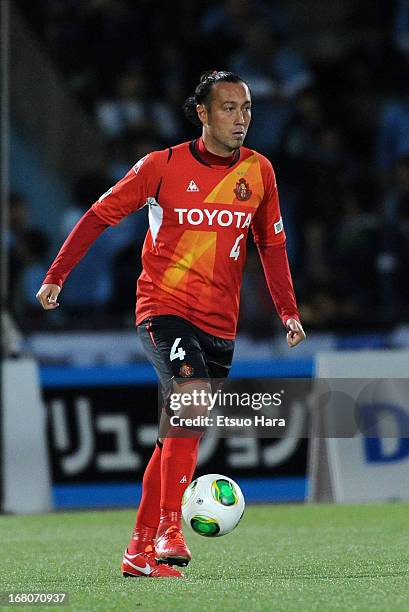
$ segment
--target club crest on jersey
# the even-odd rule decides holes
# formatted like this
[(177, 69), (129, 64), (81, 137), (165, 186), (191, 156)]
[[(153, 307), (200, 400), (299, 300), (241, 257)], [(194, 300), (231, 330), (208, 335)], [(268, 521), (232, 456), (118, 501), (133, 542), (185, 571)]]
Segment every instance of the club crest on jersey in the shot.
[(186, 363), (184, 363), (180, 368), (179, 373), (180, 377), (187, 378), (193, 376), (194, 370), (194, 369), (190, 364)]
[(250, 189), (249, 185), (244, 178), (241, 178), (236, 184), (234, 191), (235, 194), (237, 199), (241, 201), (245, 201), (249, 200), (252, 194), (252, 192)]

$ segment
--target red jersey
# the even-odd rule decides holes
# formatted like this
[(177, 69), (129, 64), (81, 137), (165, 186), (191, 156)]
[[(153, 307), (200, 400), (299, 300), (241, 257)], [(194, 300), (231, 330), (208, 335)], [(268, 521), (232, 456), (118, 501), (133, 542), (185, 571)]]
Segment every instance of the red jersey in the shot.
[[(91, 208), (104, 223), (114, 225), (127, 215), (146, 205), (149, 207), (149, 229), (143, 246), (142, 259), (143, 269), (137, 284), (137, 324), (150, 316), (173, 314), (183, 317), (207, 332), (226, 339), (234, 339), (236, 332), (242, 275), (246, 257), (246, 244), (249, 227), (253, 232), (255, 241), (259, 248), (284, 245), (285, 239), (274, 172), (268, 159), (251, 149), (240, 147), (229, 165), (209, 165), (198, 152), (194, 142), (187, 142), (165, 150), (150, 153), (136, 163), (126, 176), (104, 194)], [(286, 314), (287, 318), (298, 317), (294, 299), (293, 311)]]

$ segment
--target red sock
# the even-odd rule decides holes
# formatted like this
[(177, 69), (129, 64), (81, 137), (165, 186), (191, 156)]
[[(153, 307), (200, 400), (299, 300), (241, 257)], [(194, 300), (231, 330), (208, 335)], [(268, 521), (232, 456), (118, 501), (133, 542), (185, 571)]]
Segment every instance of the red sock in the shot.
[(142, 495), (136, 518), (135, 526), (133, 532), (127, 551), (131, 554), (144, 551), (146, 547), (153, 544), (160, 518), (161, 473), (161, 443), (157, 442), (154, 451), (144, 473), (142, 485)]
[[(162, 451), (161, 468), (161, 491), (160, 502), (161, 516), (164, 511), (181, 513), (181, 502), (184, 491), (191, 482), (196, 466), (199, 445), (201, 434), (198, 434), (194, 437), (169, 437), (165, 438)], [(180, 434), (180, 428), (177, 429)]]

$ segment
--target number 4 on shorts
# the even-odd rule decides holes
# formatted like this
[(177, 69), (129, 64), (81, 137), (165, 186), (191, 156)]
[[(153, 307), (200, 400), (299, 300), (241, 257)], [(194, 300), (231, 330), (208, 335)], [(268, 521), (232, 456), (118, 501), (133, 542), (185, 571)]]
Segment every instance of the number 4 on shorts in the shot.
[(172, 361), (178, 358), (181, 360), (183, 360), (186, 354), (185, 350), (181, 347), (177, 348), (181, 340), (181, 337), (177, 338), (176, 338), (172, 346), (170, 353), (170, 361)]

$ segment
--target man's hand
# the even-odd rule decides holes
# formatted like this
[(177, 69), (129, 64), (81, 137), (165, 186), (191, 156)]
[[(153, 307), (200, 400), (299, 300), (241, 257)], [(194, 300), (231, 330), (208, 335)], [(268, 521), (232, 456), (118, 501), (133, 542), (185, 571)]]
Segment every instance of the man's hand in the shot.
[(56, 309), (59, 305), (57, 298), (61, 290), (59, 286), (55, 284), (44, 284), (40, 289), (36, 295), (36, 297), (44, 309), (47, 310)]
[(288, 345), (290, 348), (294, 347), (304, 340), (306, 336), (301, 324), (295, 319), (288, 319), (286, 323), (286, 327), (288, 331), (287, 336), (286, 335)]

